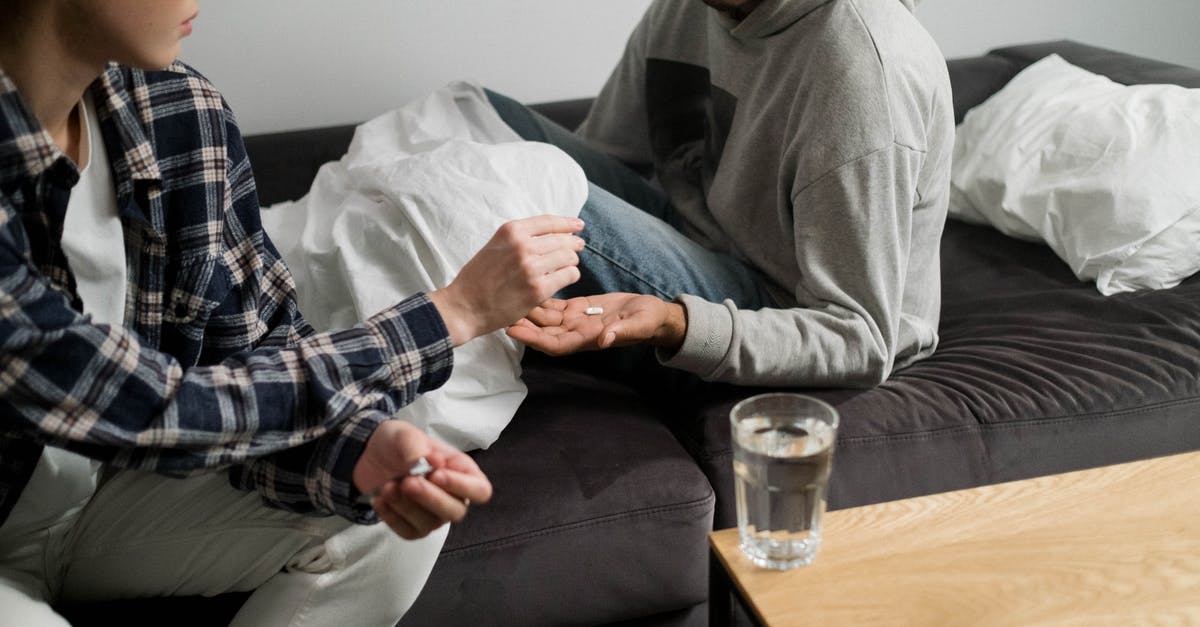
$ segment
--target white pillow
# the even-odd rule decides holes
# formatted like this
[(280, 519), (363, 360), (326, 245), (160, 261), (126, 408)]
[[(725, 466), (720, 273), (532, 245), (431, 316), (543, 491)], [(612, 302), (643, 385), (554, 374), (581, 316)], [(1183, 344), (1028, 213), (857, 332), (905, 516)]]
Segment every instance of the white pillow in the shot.
[(950, 215), (967, 221), (988, 224), (1011, 236), (1047, 243), (1082, 280), (1095, 280), (1098, 291), (1106, 295), (1126, 291), (1172, 287), (1200, 269), (1200, 90), (1170, 85), (1123, 86), (1051, 55), (1023, 70), (988, 100), (968, 112), (958, 129), (953, 157)]

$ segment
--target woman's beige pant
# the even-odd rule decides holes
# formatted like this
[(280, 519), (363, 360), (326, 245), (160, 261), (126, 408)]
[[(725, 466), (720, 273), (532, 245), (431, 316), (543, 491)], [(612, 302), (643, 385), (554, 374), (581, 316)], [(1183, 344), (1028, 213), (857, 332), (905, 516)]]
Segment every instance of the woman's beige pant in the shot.
[(448, 525), (417, 541), (400, 540), (385, 525), (359, 526), (338, 517), (306, 517), (263, 506), (257, 494), (232, 489), (224, 473), (177, 480), (146, 472), (122, 471), (105, 481), (85, 505), (71, 509), (51, 527), (0, 537), (0, 625), (44, 626), (68, 624), (50, 608), (54, 604), (153, 596), (214, 595), (222, 592), (255, 590), (232, 623), (239, 626), (307, 625), (390, 626), (411, 606), (429, 574), (446, 537)]

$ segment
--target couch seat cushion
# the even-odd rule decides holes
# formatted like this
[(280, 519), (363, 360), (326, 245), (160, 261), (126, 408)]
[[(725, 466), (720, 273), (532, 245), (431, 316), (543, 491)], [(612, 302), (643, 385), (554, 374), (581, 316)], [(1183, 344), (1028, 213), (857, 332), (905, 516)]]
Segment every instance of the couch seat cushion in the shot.
[(524, 374), (531, 395), (493, 447), (474, 455), (495, 486), (493, 501), (479, 507), (453, 528), (425, 589), (402, 624), (541, 625), (600, 624), (691, 606), (707, 599), (707, 534), (711, 529), (714, 496), (705, 475), (643, 400), (630, 389), (576, 372), (546, 370), (534, 364)]

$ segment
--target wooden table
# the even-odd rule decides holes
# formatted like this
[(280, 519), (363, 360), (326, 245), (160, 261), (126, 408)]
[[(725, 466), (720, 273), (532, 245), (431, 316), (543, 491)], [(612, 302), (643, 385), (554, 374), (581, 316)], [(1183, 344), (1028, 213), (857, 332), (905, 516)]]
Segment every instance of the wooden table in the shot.
[(1191, 453), (830, 512), (825, 517), (823, 545), (813, 565), (789, 571), (771, 571), (755, 567), (739, 552), (736, 528), (715, 532), (710, 537), (716, 578), (728, 574), (741, 598), (758, 620), (769, 625), (1018, 625), (1071, 623), (1077, 625), (1162, 623), (1200, 625), (1200, 453)]

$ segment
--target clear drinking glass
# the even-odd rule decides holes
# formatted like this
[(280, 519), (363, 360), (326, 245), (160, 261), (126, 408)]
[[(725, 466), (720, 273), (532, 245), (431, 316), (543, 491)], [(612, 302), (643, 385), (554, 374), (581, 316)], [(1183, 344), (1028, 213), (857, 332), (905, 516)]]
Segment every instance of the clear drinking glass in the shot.
[(825, 507), (827, 487), (839, 418), (837, 411), (827, 403), (808, 396), (791, 393), (770, 393), (747, 398), (733, 407), (730, 414), (734, 455), (736, 502), (740, 548), (752, 562), (762, 567), (782, 570), (807, 565), (813, 561), (821, 540), (821, 520)]

